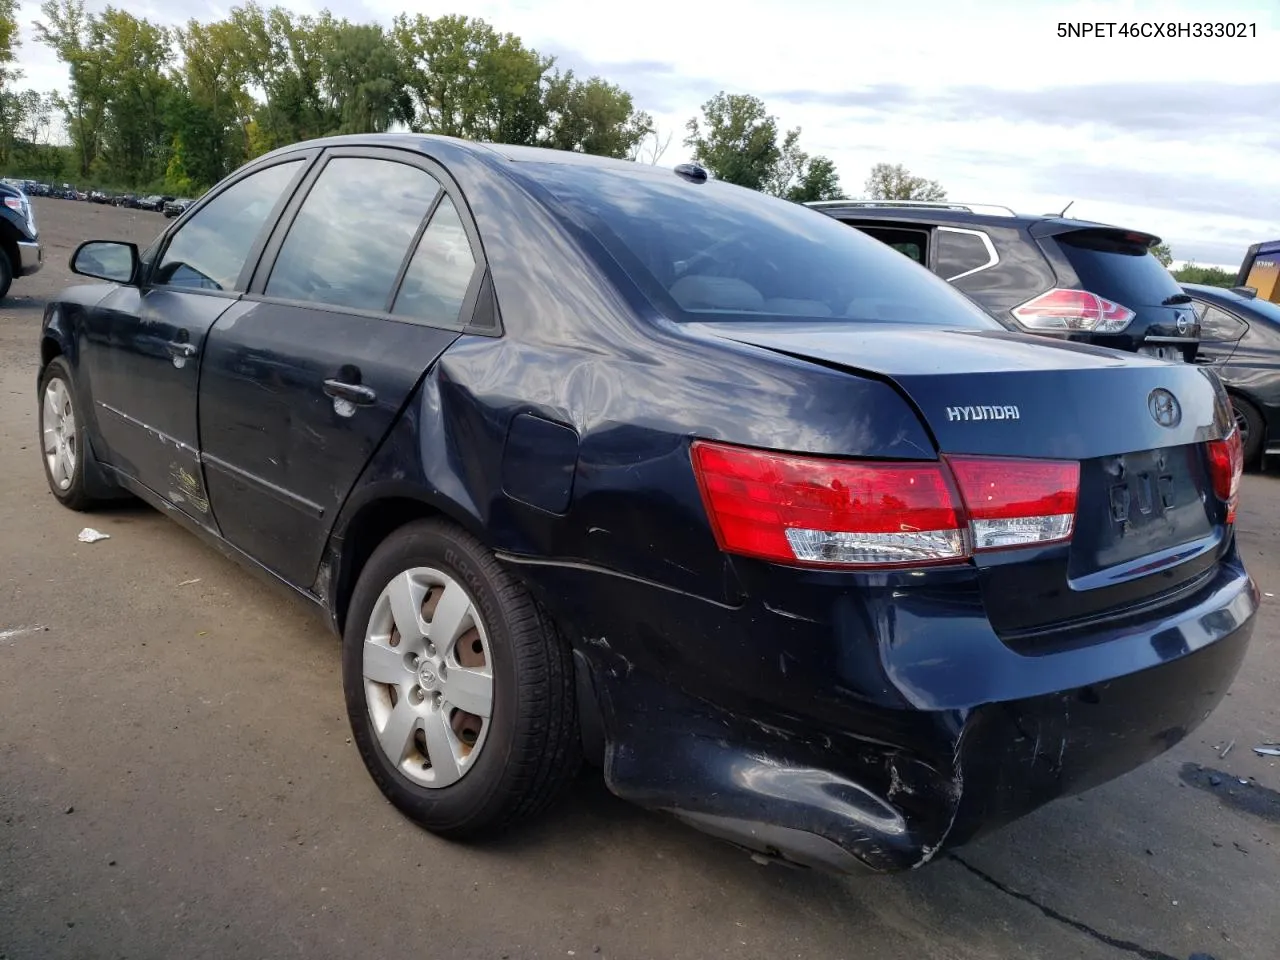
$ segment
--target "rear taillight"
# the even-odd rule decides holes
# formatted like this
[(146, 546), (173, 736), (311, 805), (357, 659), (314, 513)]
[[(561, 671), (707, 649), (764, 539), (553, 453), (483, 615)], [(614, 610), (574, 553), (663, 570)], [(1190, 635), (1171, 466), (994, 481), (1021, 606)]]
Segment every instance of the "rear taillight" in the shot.
[(1079, 467), (1072, 462), (963, 457), (939, 462), (866, 462), (799, 456), (698, 441), (691, 447), (694, 469), (718, 544), (725, 552), (792, 564), (856, 567), (936, 564), (965, 560), (977, 551), (1051, 543), (1070, 539), (1077, 498)]
[(21, 212), (23, 208), (23, 204), (20, 197), (6, 195), (4, 198), (4, 202), (7, 207), (13, 210)]
[(1124, 330), (1136, 316), (1133, 310), (1084, 290), (1054, 288), (1014, 308), (1011, 313), (1019, 323), (1031, 330), (1044, 331), (1085, 331), (1103, 333), (1116, 333)]
[(1079, 486), (1079, 463), (1071, 461), (1056, 461), (955, 457), (947, 460), (964, 498), (975, 551), (1055, 542), (1069, 539), (1072, 533)]
[(1235, 522), (1239, 497), (1239, 488), (1243, 471), (1243, 449), (1239, 430), (1234, 428), (1226, 439), (1209, 442), (1208, 449), (1211, 476), (1215, 494), (1226, 507), (1226, 523), (1231, 524)]

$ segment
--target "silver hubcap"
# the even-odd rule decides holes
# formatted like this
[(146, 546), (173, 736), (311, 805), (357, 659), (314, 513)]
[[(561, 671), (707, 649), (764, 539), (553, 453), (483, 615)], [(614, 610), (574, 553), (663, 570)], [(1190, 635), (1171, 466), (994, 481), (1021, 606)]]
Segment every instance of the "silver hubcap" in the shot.
[(75, 416), (70, 394), (64, 382), (59, 377), (50, 380), (45, 389), (42, 407), (41, 420), (44, 453), (50, 477), (59, 490), (66, 490), (70, 487), (74, 476), (78, 455), (76, 425)]
[(461, 584), (445, 573), (431, 568), (416, 568), (402, 573), (384, 588), (375, 605), (366, 634), (363, 657), (366, 703), (383, 754), (406, 776), (420, 786), (439, 789), (457, 781), (473, 767), (485, 743), (493, 710), (492, 656), (486, 631), (471, 599)]

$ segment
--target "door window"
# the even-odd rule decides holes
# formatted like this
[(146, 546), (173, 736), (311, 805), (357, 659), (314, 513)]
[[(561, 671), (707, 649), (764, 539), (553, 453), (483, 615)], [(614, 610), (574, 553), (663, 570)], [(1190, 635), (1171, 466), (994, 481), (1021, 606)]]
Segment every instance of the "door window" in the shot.
[(393, 308), (394, 314), (420, 320), (430, 325), (454, 326), (458, 324), (460, 311), (475, 268), (475, 258), (457, 210), (450, 198), (444, 197), (438, 206), (421, 238), (407, 270)]
[(927, 265), (927, 233), (923, 231), (905, 229), (870, 227), (861, 227), (864, 232), (897, 250), (919, 264)]
[(415, 166), (376, 158), (340, 157), (329, 160), (301, 207), (285, 238), (265, 289), (266, 296), (371, 311), (387, 311), (392, 289), (418, 227), (441, 187), (434, 177)]
[(238, 280), (260, 232), (280, 198), (302, 168), (304, 161), (300, 159), (274, 165), (241, 179), (214, 197), (174, 234), (157, 269), (153, 282), (162, 285), (212, 290), (234, 291), (239, 289)]

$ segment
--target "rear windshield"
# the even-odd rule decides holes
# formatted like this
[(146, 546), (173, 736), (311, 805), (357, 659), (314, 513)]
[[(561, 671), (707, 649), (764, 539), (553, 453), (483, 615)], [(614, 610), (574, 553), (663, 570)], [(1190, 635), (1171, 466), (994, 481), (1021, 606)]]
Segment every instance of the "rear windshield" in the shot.
[(635, 175), (608, 169), (565, 164), (541, 164), (532, 173), (555, 205), (597, 237), (656, 306), (672, 319), (732, 321), (824, 318), (1001, 330), (999, 325), (960, 293), (895, 250), (813, 209), (717, 182), (691, 183), (675, 175)]
[(1057, 237), (1063, 252), (1077, 274), (1084, 289), (1127, 307), (1160, 306), (1168, 299), (1182, 293), (1178, 283), (1169, 272), (1144, 245), (1131, 242), (1116, 233), (1082, 231)]

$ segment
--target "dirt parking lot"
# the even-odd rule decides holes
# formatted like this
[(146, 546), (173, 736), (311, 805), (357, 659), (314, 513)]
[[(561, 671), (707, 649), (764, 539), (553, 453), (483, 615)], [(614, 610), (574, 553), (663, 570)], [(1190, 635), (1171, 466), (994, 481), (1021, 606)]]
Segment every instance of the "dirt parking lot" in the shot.
[[(731, 848), (612, 798), (590, 770), (551, 815), (501, 842), (471, 847), (443, 842), (409, 824), (382, 800), (347, 739), (336, 640), (303, 605), (252, 577), (149, 509), (129, 505), (87, 518), (59, 508), (45, 487), (36, 438), (37, 335), (44, 302), (70, 278), (65, 263), (76, 242), (91, 238), (153, 239), (166, 222), (156, 214), (57, 200), (36, 201), (47, 265), (41, 275), (18, 280), (0, 310), (0, 959), (11, 960), (110, 958), (351, 957), (512, 958), (913, 958), (1106, 958), (1268, 960), (1277, 956), (1280, 871), (1280, 761), (1255, 755), (1251, 746), (1280, 738), (1280, 562), (1280, 474), (1247, 476), (1239, 536), (1266, 600), (1249, 658), (1229, 697), (1197, 732), (1155, 763), (1082, 797), (1061, 801), (910, 876), (845, 879), (757, 865)], [(75, 537), (88, 522), (112, 538), (87, 546)]]

